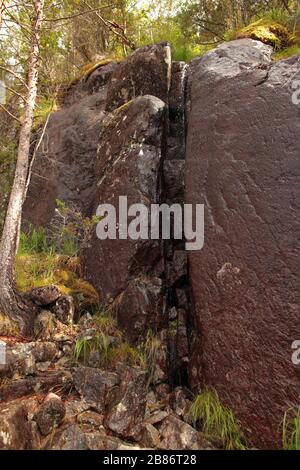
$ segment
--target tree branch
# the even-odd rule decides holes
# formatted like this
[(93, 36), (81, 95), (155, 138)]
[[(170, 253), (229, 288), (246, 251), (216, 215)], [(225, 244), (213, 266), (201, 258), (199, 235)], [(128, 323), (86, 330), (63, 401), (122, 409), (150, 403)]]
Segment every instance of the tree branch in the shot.
[(14, 115), (4, 106), (0, 103), (0, 108), (8, 114), (11, 118), (15, 120), (20, 124), (21, 124), (21, 122), (19, 118), (18, 118)]
[(28, 91), (28, 87), (25, 81), (16, 73), (10, 69), (7, 68), (0, 65), (0, 69), (7, 72), (8, 73), (12, 75), (22, 83), (26, 88)]
[(114, 6), (112, 5), (107, 5), (99, 8), (91, 9), (72, 15), (64, 17), (61, 17), (50, 19), (45, 18), (44, 21), (47, 22), (55, 22), (64, 21), (79, 17), (80, 16), (86, 15), (91, 13), (100, 11)]
[[(120, 25), (118, 25), (114, 22), (108, 21), (110, 20), (105, 20), (98, 12), (94, 12), (95, 14), (100, 20), (110, 31), (121, 39), (123, 43), (124, 43), (133, 50), (137, 49), (136, 48), (135, 44), (126, 36), (123, 30)], [(91, 10), (92, 10), (92, 8), (90, 4), (86, 1), (82, 2)], [(117, 29), (116, 28), (122, 31), (120, 32), (115, 30)]]

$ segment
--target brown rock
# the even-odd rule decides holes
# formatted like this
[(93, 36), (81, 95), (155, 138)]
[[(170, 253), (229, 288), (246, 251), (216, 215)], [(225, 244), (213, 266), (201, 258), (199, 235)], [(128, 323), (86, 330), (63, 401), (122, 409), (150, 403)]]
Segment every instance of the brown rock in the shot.
[(38, 373), (33, 377), (29, 377), (22, 379), (16, 379), (6, 384), (6, 383), (0, 386), (0, 403), (8, 400), (12, 400), (34, 394), (40, 392), (47, 393), (55, 387), (59, 387), (63, 391), (69, 391), (72, 386), (71, 374), (67, 371), (47, 371), (47, 373)]
[(177, 357), (180, 361), (184, 360), (188, 361), (189, 353), (189, 343), (187, 331), (186, 317), (186, 313), (183, 309), (179, 309), (178, 312), (178, 321), (176, 341), (176, 347)]
[(101, 428), (103, 423), (103, 415), (101, 415), (95, 412), (91, 411), (86, 411), (77, 416), (77, 421), (80, 426), (82, 430), (83, 428), (85, 432), (88, 432), (95, 431)]
[(72, 296), (61, 296), (56, 302), (52, 310), (58, 320), (62, 323), (66, 325), (71, 325), (73, 321), (74, 317), (75, 309), (74, 301)]
[(160, 435), (158, 431), (153, 425), (148, 423), (147, 425), (146, 423), (143, 429), (142, 436), (140, 444), (145, 447), (150, 448), (157, 448), (160, 444)]
[[(119, 211), (119, 197), (126, 194), (129, 204), (144, 203), (148, 208), (151, 203), (159, 203), (161, 199), (161, 169), (166, 131), (166, 105), (160, 100), (152, 96), (143, 96), (135, 99), (128, 105), (108, 116), (103, 125), (100, 137), (97, 166), (97, 189), (93, 211), (95, 213), (100, 203), (111, 204)], [(152, 325), (154, 316), (158, 329), (162, 319), (162, 298), (160, 281), (152, 278), (162, 274), (163, 245), (161, 241), (149, 240), (100, 240), (94, 232), (91, 242), (90, 248), (85, 251), (84, 262), (85, 275), (94, 286), (105, 304), (109, 304), (126, 291), (124, 296), (118, 298), (117, 303), (119, 307), (118, 322), (134, 337), (140, 336)], [(120, 305), (123, 301), (128, 306), (128, 299), (136, 295), (138, 296), (135, 306), (130, 308)], [(132, 328), (136, 321), (141, 323), (136, 327)], [(132, 310), (132, 317), (128, 316)]]
[(106, 109), (107, 111), (111, 111), (130, 101), (132, 99), (142, 95), (151, 95), (159, 98), (166, 103), (168, 103), (168, 96), (170, 87), (171, 71), (171, 51), (170, 47), (166, 42), (161, 44), (143, 47), (134, 52), (128, 59), (120, 64), (114, 71), (108, 91)]
[(207, 450), (212, 449), (211, 444), (206, 441), (196, 430), (186, 423), (182, 421), (174, 415), (171, 415), (163, 421), (159, 428), (161, 438), (160, 449), (175, 450)]
[(74, 372), (73, 378), (76, 389), (84, 401), (94, 408), (100, 413), (103, 413), (105, 408), (108, 392), (119, 384), (120, 380), (118, 375), (114, 373), (102, 370), (85, 367), (80, 367)]
[(299, 108), (293, 104), (288, 83), (292, 80), (297, 58), (271, 64), (269, 47), (251, 40), (239, 40), (221, 46), (191, 64), (190, 91), (190, 110), (188, 118), (187, 163), (186, 185), (187, 189), (186, 203), (205, 204), (205, 245), (202, 251), (189, 253), (190, 274), (196, 310), (196, 326), (191, 369), (191, 380), (194, 386), (204, 384), (216, 388), (222, 401), (233, 409), (251, 443), (260, 448), (271, 448), (281, 445), (281, 424), (284, 413), (289, 407), (299, 405), (300, 374), (291, 361), (291, 343), (299, 336), (300, 274), (298, 242), (300, 234), (299, 178), (300, 172), (299, 148), (300, 144)]
[(184, 192), (185, 188), (184, 183), (184, 179), (185, 161), (181, 160), (166, 160), (164, 163), (164, 178), (167, 197), (172, 203), (181, 203), (184, 198)]
[(82, 431), (78, 425), (74, 424), (66, 427), (62, 427), (55, 432), (54, 436), (50, 436), (44, 445), (44, 450), (89, 450), (87, 443), (86, 434)]
[(118, 324), (125, 333), (128, 339), (133, 342), (137, 341), (145, 336), (150, 329), (158, 330), (164, 327), (166, 323), (166, 316), (164, 319), (163, 311), (164, 307), (163, 302), (163, 285), (161, 280), (157, 278), (151, 278), (149, 279), (138, 279), (130, 282), (127, 287), (124, 293), (121, 295), (117, 311)]
[[(100, 204), (112, 204), (119, 212), (119, 196), (127, 195), (129, 205), (139, 202), (147, 205), (159, 202), (161, 194), (160, 179), (160, 170), (162, 155), (162, 148), (165, 135), (165, 127), (166, 107), (162, 101), (154, 97), (144, 96), (136, 99), (123, 109), (107, 117), (101, 132), (97, 164), (97, 190), (93, 212), (94, 214)], [(101, 298), (106, 302), (114, 299), (118, 294), (124, 290), (130, 277), (153, 268), (153, 258), (150, 266), (146, 260), (139, 267), (133, 266), (137, 272), (129, 273), (129, 267), (136, 258), (160, 245), (154, 241), (148, 242), (127, 240), (99, 240), (94, 232), (90, 248), (86, 250), (84, 263), (85, 274), (99, 292)], [(158, 261), (162, 255), (158, 252)]]
[(168, 279), (171, 284), (174, 284), (181, 281), (186, 275), (187, 277), (187, 253), (182, 250), (178, 250), (180, 251), (175, 251), (173, 257), (172, 261), (173, 262), (168, 265)]
[(50, 362), (54, 360), (58, 352), (57, 348), (55, 343), (51, 342), (37, 342), (32, 350), (32, 354), (37, 362)]
[(176, 415), (178, 415), (182, 419), (187, 422), (190, 420), (190, 412), (191, 402), (183, 388), (179, 387), (177, 387), (174, 391), (172, 395), (171, 404), (172, 402), (172, 407)]
[(87, 77), (73, 85), (64, 100), (64, 106), (51, 115), (44, 140), (36, 157), (33, 168), (32, 177), (24, 207), (23, 218), (26, 225), (31, 223), (35, 226), (51, 226), (61, 230), (61, 219), (55, 211), (57, 199), (65, 202), (66, 206), (75, 210), (81, 211), (84, 216), (91, 216), (90, 207), (95, 189), (94, 168), (96, 158), (100, 125), (103, 118), (106, 101), (107, 85), (115, 64), (111, 63), (100, 67)]
[[(172, 62), (172, 73), (171, 86), (169, 96), (169, 108), (170, 126), (168, 142), (168, 153), (167, 158), (172, 161), (172, 167), (176, 166), (175, 160), (185, 160), (185, 114), (186, 92), (186, 86), (188, 66), (185, 62)], [(182, 192), (184, 179), (182, 179), (182, 172), (180, 176), (181, 179), (176, 183)], [(180, 164), (177, 169), (182, 168)], [(168, 193), (168, 197), (171, 198), (171, 197)]]
[(16, 401), (18, 402), (11, 402), (0, 405), (0, 450), (31, 450), (37, 448), (37, 443), (34, 428), (28, 419), (28, 414), (33, 406), (33, 402), (28, 401), (24, 402)]
[(56, 320), (54, 314), (48, 311), (44, 310), (36, 317), (34, 325), (34, 333), (37, 338), (49, 339), (52, 336), (55, 331), (56, 325)]
[(56, 428), (61, 424), (64, 418), (66, 413), (66, 409), (64, 404), (60, 398), (56, 394), (50, 393), (46, 398), (44, 402), (40, 407), (35, 417), (39, 430), (43, 436), (47, 436)]
[(57, 286), (51, 285), (52, 286), (47, 286), (39, 288), (32, 289), (32, 290), (26, 293), (26, 297), (33, 302), (39, 306), (44, 307), (48, 306), (52, 304), (57, 301), (60, 296), (60, 292)]
[(121, 378), (121, 385), (113, 391), (107, 410), (104, 423), (106, 428), (113, 432), (120, 437), (127, 439), (133, 439), (137, 441), (141, 438), (142, 425), (144, 418), (146, 406), (146, 391), (147, 377), (145, 372), (134, 368), (127, 368)]

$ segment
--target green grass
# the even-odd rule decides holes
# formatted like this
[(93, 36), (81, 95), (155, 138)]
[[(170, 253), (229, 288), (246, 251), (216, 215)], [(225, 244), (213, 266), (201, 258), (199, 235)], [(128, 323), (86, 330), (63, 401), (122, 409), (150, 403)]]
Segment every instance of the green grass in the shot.
[(300, 405), (297, 409), (291, 408), (286, 412), (284, 416), (282, 428), (283, 442), (283, 448), (286, 450), (300, 450)]
[(124, 340), (121, 331), (118, 329), (115, 317), (109, 312), (94, 314), (93, 321), (93, 327), (96, 329), (96, 333), (87, 337), (79, 338), (76, 342), (74, 350), (74, 356), (75, 360), (87, 365), (93, 353), (97, 352), (98, 356), (98, 367), (115, 367), (119, 361), (133, 366), (146, 367), (146, 362), (143, 349), (129, 344), (128, 342)]
[(71, 257), (77, 257), (79, 252), (79, 243), (75, 236), (68, 232), (63, 233), (60, 242), (58, 243), (56, 237), (50, 237), (46, 230), (42, 227), (37, 228), (31, 225), (27, 231), (20, 234), (20, 239), (19, 254), (38, 254), (42, 253), (47, 254), (52, 254), (63, 255)]
[(189, 46), (183, 45), (183, 46), (174, 44), (176, 45), (172, 45), (172, 56), (173, 60), (178, 61), (183, 61), (187, 63), (189, 62), (196, 57), (202, 56), (203, 55), (211, 49), (214, 47), (212, 45), (211, 47), (205, 46), (193, 46), (195, 47)]
[(147, 365), (147, 367), (149, 374), (149, 378), (148, 383), (150, 384), (154, 376), (157, 362), (158, 355), (162, 345), (162, 342), (158, 335), (157, 335), (150, 329), (147, 334), (146, 340), (141, 346), (141, 350), (144, 357), (144, 360)]
[(44, 125), (49, 114), (53, 112), (57, 111), (58, 108), (55, 99), (51, 98), (41, 97), (38, 101), (35, 112), (34, 120), (33, 131), (36, 131)]
[(31, 226), (27, 233), (21, 231), (20, 238), (19, 253), (22, 254), (41, 254), (39, 253), (51, 254), (55, 253), (56, 249), (55, 244), (51, 244), (47, 236), (46, 232), (44, 228), (36, 228)]
[(274, 58), (276, 61), (284, 59), (286, 59), (295, 55), (300, 55), (300, 45), (293, 45), (283, 50), (279, 51), (276, 52)]
[(232, 411), (220, 402), (217, 392), (209, 389), (205, 389), (195, 397), (190, 410), (190, 414), (194, 427), (199, 427), (206, 438), (216, 445), (226, 449), (227, 450), (246, 450), (243, 437)]
[(15, 263), (17, 286), (21, 292), (25, 292), (35, 287), (41, 287), (53, 284), (57, 286), (63, 294), (73, 296), (75, 302), (76, 310), (79, 315), (87, 311), (93, 311), (99, 308), (99, 296), (93, 287), (82, 278), (80, 257), (76, 256), (77, 251), (74, 247), (72, 243), (64, 245), (59, 250), (54, 239), (49, 238), (46, 232), (43, 228), (38, 228), (30, 227), (27, 233), (21, 232), (18, 254)]

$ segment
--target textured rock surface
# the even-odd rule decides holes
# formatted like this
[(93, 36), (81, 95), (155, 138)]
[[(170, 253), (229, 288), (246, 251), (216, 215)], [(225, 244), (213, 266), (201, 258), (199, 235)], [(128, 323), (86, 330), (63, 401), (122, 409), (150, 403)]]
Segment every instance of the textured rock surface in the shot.
[(75, 387), (85, 403), (87, 403), (101, 413), (103, 412), (106, 404), (107, 396), (110, 390), (119, 384), (119, 378), (117, 374), (108, 372), (103, 370), (84, 367), (80, 367), (75, 371), (73, 379)]
[(57, 287), (52, 285), (53, 286), (48, 286), (39, 288), (35, 288), (30, 291), (26, 293), (26, 297), (33, 302), (39, 306), (45, 307), (57, 301), (60, 296), (60, 292), (58, 288)]
[(106, 110), (111, 111), (119, 107), (133, 99), (141, 95), (150, 95), (155, 96), (163, 101), (167, 104), (169, 97), (169, 91), (171, 83), (171, 51), (170, 46), (166, 43), (162, 43), (157, 45), (147, 46), (139, 49), (135, 52), (114, 71), (108, 91)]
[[(139, 97), (133, 101), (124, 109), (108, 117), (102, 132), (98, 154), (97, 171), (97, 192), (95, 198), (94, 213), (100, 204), (111, 204), (119, 210), (119, 196), (126, 195), (128, 199), (128, 206), (137, 203), (144, 203), (148, 206), (150, 201), (157, 204), (160, 200), (160, 169), (162, 162), (162, 148), (164, 140), (165, 104), (155, 97)], [(135, 258), (144, 256), (144, 271), (152, 270), (155, 259), (151, 259), (151, 264), (145, 254), (151, 249), (155, 250), (156, 242), (147, 243), (142, 241), (120, 240), (99, 240), (95, 234), (92, 241), (90, 250), (86, 254), (86, 261), (85, 265), (87, 277), (92, 280), (102, 296), (103, 300), (113, 299), (118, 294), (123, 291), (130, 277), (134, 277), (136, 268), (141, 270), (143, 266), (143, 258), (135, 263)], [(159, 243), (157, 243), (156, 254), (159, 261), (161, 255)]]
[(300, 276), (299, 253), (300, 218), (299, 199), (300, 165), (299, 153), (300, 139), (299, 109), (292, 104), (289, 82), (293, 75), (296, 57), (280, 63), (271, 64), (269, 47), (249, 40), (240, 40), (219, 47), (205, 56), (192, 62), (189, 80), (189, 101), (186, 184), (187, 190), (186, 201), (206, 205), (205, 248), (200, 252), (189, 253), (190, 274), (196, 311), (196, 323), (194, 351), (191, 367), (191, 379), (194, 385), (204, 383), (217, 389), (221, 399), (234, 410), (251, 443), (259, 447), (273, 447), (280, 444), (280, 425), (284, 413), (290, 406), (299, 404), (300, 375), (291, 362), (291, 343), (299, 336)]
[(117, 63), (112, 63), (99, 68), (86, 78), (73, 85), (65, 97), (63, 107), (51, 115), (44, 139), (35, 161), (32, 178), (24, 208), (23, 216), (25, 223), (32, 223), (37, 226), (47, 226), (54, 223), (58, 225), (61, 221), (55, 216), (56, 200), (63, 200), (70, 207), (81, 211), (85, 215), (89, 215), (89, 210), (94, 190), (94, 166), (97, 150), (99, 132), (105, 106), (108, 82)]
[(65, 416), (66, 412), (65, 406), (61, 399), (56, 394), (50, 393), (46, 398), (44, 402), (40, 407), (35, 417), (38, 427), (42, 435), (45, 436), (49, 435), (56, 428), (61, 424)]
[(9, 404), (0, 405), (0, 450), (30, 450), (36, 447), (36, 438), (35, 429), (28, 420), (28, 413), (34, 408), (35, 402), (31, 401), (27, 401), (26, 403), (21, 403), (16, 401)]
[(142, 423), (144, 417), (146, 405), (146, 390), (147, 376), (145, 372), (137, 369), (129, 368), (123, 373), (121, 380), (121, 385), (112, 392), (105, 420), (105, 427), (112, 431), (119, 436), (129, 439), (133, 439), (138, 441), (141, 437)]
[[(166, 106), (159, 98), (144, 96), (135, 99), (123, 108), (108, 116), (103, 126), (98, 153), (97, 170), (97, 189), (95, 200), (94, 213), (100, 204), (112, 204), (119, 212), (119, 196), (127, 195), (128, 207), (133, 204), (142, 203), (149, 207), (151, 203), (159, 203), (161, 199), (161, 173), (166, 127)], [(162, 320), (162, 297), (160, 280), (155, 277), (161, 275), (162, 245), (161, 241), (127, 240), (99, 240), (95, 233), (92, 238), (90, 247), (85, 253), (85, 275), (99, 291), (101, 300), (107, 304), (120, 295), (118, 317), (120, 323), (133, 340), (153, 324), (153, 316), (158, 327)], [(136, 297), (136, 301), (128, 308), (128, 298), (131, 300)], [(121, 306), (124, 301), (126, 307)]]
[(203, 438), (199, 432), (198, 432), (188, 424), (184, 422), (174, 415), (171, 415), (165, 419), (160, 426), (159, 429), (161, 436), (161, 441), (159, 445), (159, 449), (176, 450), (207, 450), (212, 449), (211, 445)]
[[(61, 109), (51, 116), (45, 139), (36, 161), (24, 213), (24, 221), (47, 227), (54, 219), (55, 199), (61, 199), (87, 216), (94, 214), (100, 203), (112, 204), (118, 209), (119, 196), (128, 196), (128, 203), (183, 203), (186, 191), (186, 202), (205, 205), (206, 214), (204, 250), (187, 255), (184, 251), (184, 240), (158, 241), (99, 240), (94, 233), (83, 260), (85, 275), (98, 291), (104, 304), (115, 307), (119, 326), (131, 342), (146, 339), (149, 328), (156, 333), (168, 331), (150, 374), (150, 386), (155, 387), (154, 402), (167, 400), (171, 387), (191, 384), (197, 392), (202, 385), (216, 388), (221, 400), (235, 411), (250, 442), (257, 447), (279, 446), (281, 421), (284, 413), (290, 406), (299, 404), (299, 371), (291, 362), (291, 343), (298, 338), (300, 326), (299, 307), (299, 181), (300, 167), (298, 151), (300, 142), (299, 110), (292, 102), (291, 82), (297, 68), (297, 57), (276, 63), (271, 62), (271, 48), (252, 40), (239, 40), (223, 45), (188, 65), (171, 62), (169, 45), (163, 44), (141, 48), (121, 64), (111, 63), (99, 68), (69, 89)], [(74, 383), (84, 405), (98, 411), (93, 432), (86, 432), (89, 416), (57, 431), (54, 448), (72, 448), (72, 439), (77, 448), (93, 449), (102, 448), (120, 449), (128, 446), (117, 437), (108, 437), (100, 423), (105, 423), (107, 431), (125, 439), (142, 438), (144, 445), (152, 446), (162, 439), (166, 448), (182, 446), (179, 423), (165, 420), (170, 414), (169, 408), (151, 414), (147, 430), (141, 425), (142, 407), (135, 409), (137, 428), (133, 431), (128, 405), (134, 392), (130, 385), (118, 387), (119, 376), (109, 376), (110, 372), (86, 368), (75, 371)], [(68, 361), (72, 341), (65, 343), (63, 328), (52, 348), (34, 352), (32, 346), (20, 347), (15, 358), (9, 349), (7, 366), (1, 369), (1, 375), (14, 381), (0, 386), (0, 400), (12, 399), (38, 391), (48, 392), (57, 383), (70, 383), (64, 373), (43, 375), (61, 353), (60, 365)], [(40, 335), (51, 324), (56, 332), (60, 320), (68, 324), (73, 314), (72, 306), (61, 297), (54, 306), (54, 297), (49, 307), (36, 320), (36, 333)], [(177, 414), (186, 419), (184, 400), (176, 405)], [(88, 366), (98, 366), (92, 354)], [(156, 433), (164, 420), (163, 436)], [(109, 391), (116, 386), (118, 394), (112, 397)], [(196, 435), (185, 427), (192, 441)], [(179, 430), (176, 436), (171, 435), (172, 427)], [(188, 100), (186, 104), (186, 83), (188, 76)], [(45, 339), (50, 340), (53, 333), (51, 328)], [(108, 416), (104, 416), (109, 399)]]

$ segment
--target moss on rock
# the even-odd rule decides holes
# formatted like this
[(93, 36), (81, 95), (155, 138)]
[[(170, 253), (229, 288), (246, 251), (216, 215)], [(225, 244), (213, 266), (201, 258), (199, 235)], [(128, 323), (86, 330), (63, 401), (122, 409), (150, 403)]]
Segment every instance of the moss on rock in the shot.
[(291, 35), (286, 27), (278, 23), (274, 22), (267, 22), (263, 20), (259, 20), (246, 27), (239, 31), (236, 35), (237, 39), (248, 38), (260, 41), (264, 43), (273, 46), (276, 50), (283, 49), (291, 43), (292, 39)]

